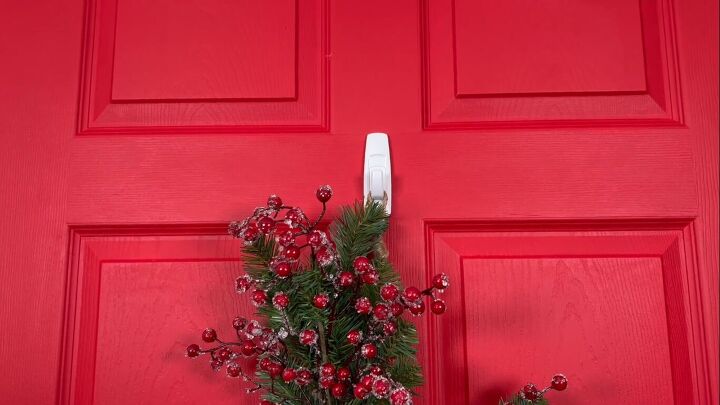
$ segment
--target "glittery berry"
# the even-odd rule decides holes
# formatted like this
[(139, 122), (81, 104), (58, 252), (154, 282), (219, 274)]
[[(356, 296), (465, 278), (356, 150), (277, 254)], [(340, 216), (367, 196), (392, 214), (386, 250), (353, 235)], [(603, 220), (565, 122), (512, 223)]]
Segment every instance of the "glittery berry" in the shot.
[(198, 357), (201, 353), (201, 351), (200, 347), (196, 344), (191, 344), (187, 347), (186, 352), (186, 356), (192, 358)]
[(336, 373), (338, 380), (342, 381), (346, 381), (350, 379), (351, 377), (351, 370), (347, 367), (342, 367), (338, 368)]
[(319, 187), (316, 193), (316, 197), (320, 202), (325, 203), (331, 199), (332, 195), (332, 188), (328, 185), (324, 185)]
[(314, 306), (319, 309), (323, 309), (327, 307), (329, 303), (330, 299), (328, 295), (323, 293), (324, 294), (318, 294), (314, 296), (312, 302), (313, 306)]
[(410, 392), (404, 388), (399, 388), (392, 391), (389, 398), (391, 405), (409, 405), (413, 402), (411, 400), (412, 398)]
[(397, 286), (393, 284), (385, 284), (381, 289), (380, 293), (382, 297), (385, 301), (393, 301), (397, 298), (399, 294), (399, 290)]
[(292, 268), (290, 264), (286, 262), (280, 262), (274, 266), (274, 270), (276, 275), (281, 278), (285, 278), (291, 275), (292, 273)]
[(376, 357), (377, 355), (377, 347), (372, 343), (367, 343), (363, 345), (362, 344), (360, 352), (363, 357), (367, 359), (372, 359)]
[(562, 374), (557, 374), (552, 378), (551, 383), (551, 388), (558, 391), (562, 391), (566, 389), (568, 384), (568, 381), (566, 377)]
[(255, 343), (251, 340), (245, 340), (240, 347), (240, 351), (242, 355), (247, 356), (251, 356), (255, 354), (256, 352), (256, 347)]
[(326, 237), (325, 236), (324, 232), (317, 230), (313, 230), (308, 236), (307, 241), (310, 246), (317, 247), (321, 246)]
[(298, 385), (303, 386), (308, 385), (312, 380), (312, 374), (309, 370), (305, 369), (301, 369), (297, 371), (297, 376), (295, 380), (295, 381)]
[(271, 230), (272, 230), (275, 223), (275, 222), (271, 217), (265, 216), (258, 219), (257, 224), (259, 231), (263, 233), (264, 234), (269, 234)]
[(217, 334), (215, 330), (211, 328), (206, 328), (202, 333), (202, 340), (208, 343), (213, 342), (217, 339)]
[(365, 387), (361, 385), (356, 385), (353, 390), (353, 394), (356, 399), (362, 400), (366, 399), (369, 395), (369, 390)]
[(379, 321), (385, 320), (389, 317), (390, 311), (388, 306), (384, 304), (377, 304), (373, 309), (373, 317), (378, 320), (381, 320)]
[(372, 268), (361, 274), (361, 279), (363, 283), (371, 285), (377, 284), (377, 283), (379, 279), (379, 272)]
[(236, 291), (239, 293), (243, 293), (247, 291), (253, 284), (253, 280), (248, 275), (244, 275), (237, 278), (235, 283)]
[(422, 294), (420, 290), (418, 288), (414, 287), (408, 287), (404, 290), (403, 294), (403, 298), (411, 303), (419, 300)]
[(306, 345), (312, 345), (316, 344), (318, 336), (317, 334), (318, 333), (313, 330), (303, 330), (299, 335), (299, 340), (301, 344)]
[(361, 274), (373, 267), (370, 261), (367, 257), (361, 256), (356, 258), (353, 262), (353, 267), (356, 272), (360, 274)]
[(390, 336), (395, 334), (397, 331), (397, 327), (396, 323), (392, 321), (389, 321), (383, 324), (383, 332), (386, 336)]
[(388, 396), (390, 392), (391, 385), (388, 379), (383, 377), (379, 377), (373, 382), (372, 389), (373, 394), (379, 398), (384, 398)]
[(282, 200), (279, 196), (275, 195), (271, 195), (268, 199), (267, 204), (267, 206), (273, 209), (279, 209), (282, 205)]
[(283, 251), (283, 255), (286, 259), (291, 260), (297, 260), (300, 256), (300, 250), (297, 246), (293, 245), (288, 245)]
[(273, 305), (276, 309), (281, 310), (286, 309), (290, 302), (288, 295), (283, 292), (279, 292), (274, 295), (274, 296), (272, 301)]
[(237, 330), (242, 330), (246, 326), (248, 321), (245, 318), (241, 317), (235, 317), (233, 321), (233, 328)]
[(443, 314), (446, 310), (446, 305), (444, 301), (440, 299), (437, 299), (433, 300), (430, 306), (431, 311), (435, 314)]
[(229, 377), (238, 377), (241, 372), (241, 366), (235, 363), (232, 363), (227, 366), (226, 372)]
[(291, 368), (287, 368), (283, 371), (282, 375), (282, 379), (287, 383), (294, 381), (297, 375), (296, 371)]
[(361, 297), (356, 300), (355, 304), (355, 308), (358, 313), (366, 315), (370, 313), (373, 309), (372, 305), (370, 301), (367, 297)]
[(348, 333), (347, 338), (348, 342), (353, 345), (355, 345), (359, 344), (362, 339), (362, 332), (357, 330), (353, 330)]
[(341, 287), (345, 288), (349, 287), (353, 284), (354, 280), (354, 275), (351, 273), (346, 271), (342, 271), (338, 276), (338, 285)]
[(523, 388), (521, 392), (524, 398), (530, 401), (534, 401), (536, 400), (540, 397), (540, 393), (536, 386), (533, 384), (528, 384), (523, 387)]
[(433, 287), (440, 290), (443, 290), (449, 286), (449, 278), (446, 274), (442, 273), (433, 276), (432, 283)]
[(253, 303), (257, 306), (261, 306), (267, 303), (267, 295), (266, 291), (262, 290), (254, 290), (252, 294), (252, 299)]
[(409, 307), (409, 311), (415, 316), (423, 314), (425, 310), (425, 304), (423, 301), (419, 301), (414, 304), (410, 306)]
[(404, 307), (402, 304), (395, 302), (390, 305), (390, 309), (393, 316), (398, 317), (404, 312)]
[(346, 385), (342, 383), (338, 382), (339, 383), (334, 384), (331, 389), (331, 394), (336, 398), (340, 398), (344, 396), (346, 391)]

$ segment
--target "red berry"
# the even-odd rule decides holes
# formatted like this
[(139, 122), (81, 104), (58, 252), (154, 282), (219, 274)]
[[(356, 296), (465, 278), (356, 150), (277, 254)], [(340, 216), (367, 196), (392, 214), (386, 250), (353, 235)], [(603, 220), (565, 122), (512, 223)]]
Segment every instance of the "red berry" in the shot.
[(390, 336), (395, 334), (397, 331), (397, 326), (394, 321), (389, 321), (383, 324), (383, 331), (386, 336)]
[(289, 260), (297, 260), (300, 256), (300, 250), (297, 246), (293, 245), (289, 245), (284, 249), (283, 254), (284, 257)]
[(273, 305), (276, 309), (281, 310), (286, 309), (290, 302), (288, 295), (282, 292), (277, 292), (273, 298)]
[(393, 301), (397, 298), (399, 294), (399, 290), (397, 286), (393, 284), (385, 284), (381, 289), (380, 293), (381, 293), (382, 298), (386, 301)]
[(361, 314), (367, 315), (368, 314), (373, 310), (372, 305), (370, 301), (367, 297), (361, 297), (356, 300), (355, 304), (355, 308), (358, 313)]
[(314, 246), (312, 247), (317, 247), (321, 246), (322, 243), (325, 238), (325, 236), (324, 232), (317, 230), (313, 230), (308, 236), (307, 240), (309, 245)]
[(360, 352), (363, 357), (367, 359), (372, 359), (376, 357), (377, 355), (377, 347), (372, 343), (365, 343), (361, 348)]
[(268, 365), (267, 369), (268, 373), (272, 379), (276, 378), (281, 375), (284, 369), (284, 368), (281, 363), (272, 362)]
[(361, 385), (356, 385), (354, 388), (353, 393), (356, 399), (358, 399), (363, 400), (367, 398), (369, 394), (369, 390), (365, 387)]
[(443, 290), (449, 286), (449, 278), (446, 274), (442, 273), (433, 276), (432, 283), (434, 288), (441, 290)]
[(379, 279), (379, 274), (377, 270), (373, 269), (370, 269), (365, 272), (361, 274), (361, 278), (363, 282), (363, 283), (373, 285), (377, 283)]
[(233, 321), (233, 328), (237, 330), (240, 330), (244, 328), (247, 324), (247, 319), (246, 319), (242, 317), (236, 317)]
[(343, 397), (346, 391), (346, 387), (345, 384), (341, 383), (337, 383), (333, 385), (331, 389), (331, 393), (335, 398), (339, 398)]
[(353, 262), (353, 266), (354, 270), (358, 273), (361, 274), (373, 267), (372, 266), (370, 260), (366, 257), (362, 256), (358, 256)]
[(380, 366), (374, 365), (372, 366), (371, 366), (369, 370), (370, 374), (377, 376), (379, 376), (383, 374), (383, 370)]
[(418, 288), (414, 287), (407, 287), (404, 292), (403, 296), (407, 301), (411, 302), (415, 302), (419, 300), (422, 294), (420, 290)]
[(271, 195), (268, 199), (267, 204), (268, 207), (275, 209), (279, 209), (282, 205), (282, 200), (279, 196), (275, 195)]
[(240, 348), (240, 352), (245, 356), (250, 356), (254, 355), (256, 351), (256, 347), (255, 343), (251, 340), (245, 340), (242, 344)]
[(266, 304), (267, 300), (267, 295), (266, 291), (262, 290), (255, 290), (252, 294), (252, 299), (253, 303), (257, 306), (260, 306)]
[(305, 369), (300, 369), (302, 370), (298, 370), (297, 375), (295, 382), (299, 385), (303, 386), (309, 384), (312, 380), (312, 374), (309, 370)]
[(334, 257), (333, 253), (326, 247), (324, 246), (318, 249), (316, 253), (316, 259), (319, 265), (323, 267), (328, 266), (333, 263)]
[(383, 304), (377, 304), (373, 309), (373, 314), (374, 318), (381, 321), (387, 319), (390, 313), (390, 311), (387, 305)]
[(348, 333), (347, 338), (348, 342), (353, 345), (355, 345), (359, 344), (362, 339), (362, 332), (357, 330), (353, 330)]
[(303, 330), (299, 335), (299, 340), (301, 344), (306, 345), (314, 345), (317, 341), (317, 334), (318, 333), (313, 330)]
[(399, 388), (391, 392), (390, 397), (390, 401), (391, 405), (406, 405), (411, 404), (411, 395), (407, 389), (403, 388)]
[(328, 201), (332, 196), (332, 188), (328, 185), (324, 185), (319, 187), (316, 193), (316, 196), (319, 201), (324, 203)]
[(253, 224), (248, 225), (243, 232), (243, 239), (247, 242), (251, 242), (257, 239), (259, 235), (259, 231), (256, 224), (252, 223)]
[(392, 303), (390, 306), (391, 312), (393, 316), (398, 317), (404, 312), (404, 307), (402, 304), (395, 302), (397, 303)]
[(260, 218), (257, 222), (257, 226), (260, 232), (264, 234), (269, 234), (273, 228), (275, 222), (273, 218), (266, 216)]
[(217, 359), (210, 361), (210, 365), (213, 371), (217, 371), (221, 368), (224, 363), (222, 360)]
[(215, 330), (211, 328), (206, 328), (202, 333), (202, 340), (209, 343), (214, 342), (217, 338), (217, 334)]
[(321, 365), (319, 372), (321, 377), (331, 377), (335, 375), (335, 366), (331, 363), (325, 363)]
[(282, 375), (282, 379), (286, 382), (288, 383), (296, 379), (297, 374), (295, 370), (291, 368), (287, 368), (283, 371)]
[(313, 305), (317, 308), (322, 309), (326, 308), (328, 305), (330, 300), (328, 295), (323, 293), (324, 294), (318, 294), (313, 297), (313, 302), (312, 300)]
[(380, 398), (384, 398), (388, 396), (390, 392), (391, 386), (389, 380), (383, 377), (378, 377), (374, 382), (372, 386), (372, 391), (374, 395)]
[(554, 376), (553, 377), (551, 381), (551, 388), (556, 390), (558, 391), (562, 391), (566, 389), (568, 384), (568, 381), (566, 377), (562, 374), (558, 374)]
[(239, 293), (243, 293), (247, 291), (253, 284), (253, 280), (248, 275), (244, 275), (237, 278), (235, 283), (236, 291)]
[(350, 379), (351, 377), (351, 370), (347, 367), (341, 367), (337, 369), (337, 376), (338, 380), (342, 381), (346, 381)]
[(238, 364), (234, 363), (230, 363), (227, 367), (226, 371), (228, 376), (231, 377), (237, 377), (239, 376), (241, 372), (241, 368)]
[(275, 238), (278, 243), (279, 244), (284, 247), (286, 247), (294, 243), (295, 239), (295, 238), (292, 232), (288, 230), (288, 231), (282, 233), (280, 232), (276, 232), (276, 236)]
[(437, 299), (433, 300), (430, 307), (431, 311), (435, 314), (443, 314), (446, 310), (446, 305), (444, 301), (440, 299)]
[(522, 393), (524, 397), (524, 398), (530, 401), (534, 401), (538, 399), (540, 397), (540, 393), (539, 391), (534, 384), (528, 384), (522, 388)]
[(223, 361), (230, 359), (233, 353), (231, 350), (226, 347), (222, 347), (224, 348), (219, 349), (216, 354), (217, 358)]
[(320, 377), (319, 379), (319, 383), (320, 387), (324, 389), (328, 389), (332, 387), (332, 386), (335, 382), (335, 378), (332, 376), (328, 377)]
[(257, 364), (260, 369), (263, 370), (267, 371), (269, 367), (272, 362), (269, 358), (265, 357), (266, 358), (262, 358)]
[(414, 315), (421, 315), (425, 310), (425, 303), (422, 301), (418, 301), (418, 302), (410, 306), (409, 307), (409, 311)]
[(201, 354), (201, 350), (199, 346), (196, 344), (191, 344), (187, 347), (186, 352), (186, 356), (192, 358), (197, 357)]
[(353, 284), (354, 280), (354, 276), (351, 272), (344, 271), (339, 274), (338, 279), (338, 283), (341, 287), (345, 288), (349, 287)]
[(274, 266), (275, 273), (278, 277), (283, 278), (289, 277), (292, 272), (292, 268), (288, 262), (281, 262), (277, 264)]
[(364, 376), (359, 379), (358, 384), (359, 385), (367, 389), (368, 391), (372, 389), (372, 384), (374, 381), (376, 377), (373, 375), (366, 375)]
[(300, 210), (296, 208), (292, 208), (287, 211), (284, 218), (292, 223), (298, 223), (302, 215), (301, 211)]

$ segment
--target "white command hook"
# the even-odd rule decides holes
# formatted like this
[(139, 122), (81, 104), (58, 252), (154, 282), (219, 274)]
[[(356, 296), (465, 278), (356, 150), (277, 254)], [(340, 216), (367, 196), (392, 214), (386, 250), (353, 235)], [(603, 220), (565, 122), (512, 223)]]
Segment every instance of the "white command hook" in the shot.
[(388, 137), (386, 133), (369, 133), (366, 139), (364, 170), (364, 198), (368, 198), (377, 201), (385, 201), (387, 214), (391, 213), (392, 190), (391, 181), (391, 164)]

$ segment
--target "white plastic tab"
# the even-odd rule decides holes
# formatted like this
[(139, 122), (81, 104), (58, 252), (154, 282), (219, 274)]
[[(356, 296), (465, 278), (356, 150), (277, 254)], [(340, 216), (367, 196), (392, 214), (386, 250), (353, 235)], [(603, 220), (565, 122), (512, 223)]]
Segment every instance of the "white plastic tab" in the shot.
[(370, 198), (377, 201), (386, 201), (386, 210), (389, 216), (391, 212), (391, 164), (388, 137), (386, 133), (369, 133), (366, 139), (364, 170), (364, 198)]

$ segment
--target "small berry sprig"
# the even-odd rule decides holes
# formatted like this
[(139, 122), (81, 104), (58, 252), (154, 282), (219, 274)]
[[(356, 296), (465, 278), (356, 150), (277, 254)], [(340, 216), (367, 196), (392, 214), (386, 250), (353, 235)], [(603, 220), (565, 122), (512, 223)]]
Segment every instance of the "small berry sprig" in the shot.
[[(522, 388), (517, 395), (517, 397), (532, 404), (536, 404), (543, 400), (544, 395), (550, 390), (563, 391), (567, 388), (568, 380), (564, 374), (556, 374), (551, 380), (550, 385), (540, 391), (533, 383), (529, 383)], [(513, 405), (514, 401), (506, 402), (508, 401), (501, 401), (502, 405)]]

